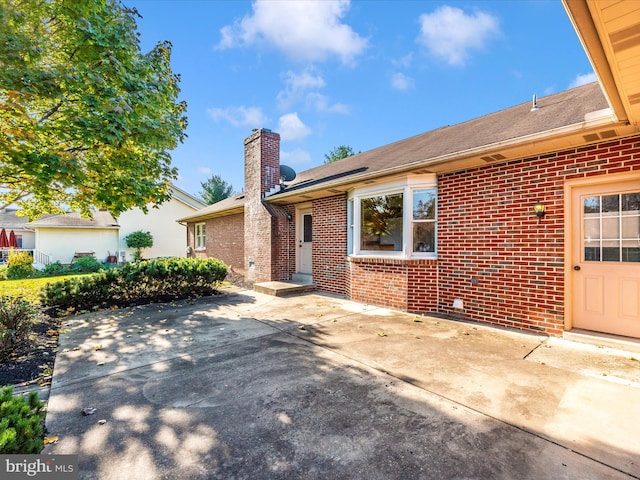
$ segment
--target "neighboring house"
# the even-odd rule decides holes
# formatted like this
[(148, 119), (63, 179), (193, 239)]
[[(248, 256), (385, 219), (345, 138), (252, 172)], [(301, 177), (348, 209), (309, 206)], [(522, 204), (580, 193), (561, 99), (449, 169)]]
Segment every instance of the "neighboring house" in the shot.
[[(444, 127), (300, 173), (284, 189), (279, 187), (279, 135), (266, 129), (256, 131), (245, 140), (245, 193), (181, 218), (188, 226), (188, 240), (196, 255), (220, 258), (254, 282), (291, 279), (294, 274), (309, 274), (318, 290), (343, 295), (355, 300), (417, 313), (439, 312), (490, 323), (560, 335), (567, 330), (608, 333), (640, 339), (640, 75), (640, 15), (628, 14), (629, 2), (591, 2), (576, 0), (564, 4), (592, 62), (599, 81), (452, 126)], [(537, 217), (533, 205), (544, 206), (546, 215)]]
[(77, 255), (92, 254), (101, 262), (105, 262), (109, 256), (115, 257), (120, 261), (130, 261), (133, 257), (133, 250), (126, 247), (125, 237), (130, 233), (138, 230), (149, 231), (153, 237), (153, 247), (143, 250), (143, 258), (186, 256), (186, 227), (176, 222), (177, 219), (203, 208), (206, 204), (176, 187), (172, 186), (172, 198), (156, 208), (149, 204), (147, 214), (136, 208), (123, 213), (116, 221), (110, 213), (104, 211), (94, 212), (91, 218), (82, 218), (78, 213), (70, 213), (63, 215), (44, 215), (30, 223), (25, 217), (17, 217), (14, 210), (0, 213), (0, 227), (22, 236), (22, 248), (33, 251), (35, 262), (45, 264), (58, 261), (64, 264), (70, 264)]
[(24, 249), (33, 250), (35, 246), (35, 233), (24, 226), (28, 223), (28, 218), (19, 216), (16, 215), (17, 209), (6, 208), (6, 209), (0, 211), (0, 230), (4, 228), (7, 233), (13, 231), (17, 241), (19, 248)]
[(151, 232), (153, 239), (153, 246), (142, 250), (143, 258), (172, 257), (186, 257), (186, 227), (175, 221), (205, 207), (205, 203), (173, 185), (171, 189), (172, 194), (171, 199), (157, 207), (149, 206), (146, 214), (138, 208), (131, 209), (121, 214), (117, 219), (120, 226), (119, 236), (120, 240), (119, 250), (120, 254), (119, 260), (132, 261), (134, 249), (127, 248), (126, 236), (132, 232), (140, 230)]
[(83, 218), (77, 213), (69, 213), (65, 215), (48, 215), (26, 224), (26, 227), (32, 229), (35, 233), (35, 251), (46, 256), (48, 261), (41, 261), (40, 263), (49, 263), (58, 262), (69, 265), (77, 255), (93, 255), (100, 261), (106, 261), (108, 255), (115, 255), (118, 249), (118, 236), (119, 226), (109, 212), (103, 211), (93, 212), (92, 218)]

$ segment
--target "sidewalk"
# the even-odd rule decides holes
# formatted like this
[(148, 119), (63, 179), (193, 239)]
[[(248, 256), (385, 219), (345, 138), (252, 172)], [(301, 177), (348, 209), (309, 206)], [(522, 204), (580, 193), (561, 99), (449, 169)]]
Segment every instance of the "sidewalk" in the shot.
[[(121, 478), (356, 478), (360, 479), (455, 478), (539, 479), (544, 478), (640, 478), (640, 355), (466, 323), (405, 314), (329, 296), (310, 294), (280, 298), (231, 287), (222, 295), (193, 302), (179, 302), (83, 315), (69, 320), (60, 341), (48, 407), (47, 429), (60, 440), (45, 447), (44, 453), (80, 454), (80, 478), (116, 479)], [(81, 416), (84, 407), (96, 408), (95, 415)]]

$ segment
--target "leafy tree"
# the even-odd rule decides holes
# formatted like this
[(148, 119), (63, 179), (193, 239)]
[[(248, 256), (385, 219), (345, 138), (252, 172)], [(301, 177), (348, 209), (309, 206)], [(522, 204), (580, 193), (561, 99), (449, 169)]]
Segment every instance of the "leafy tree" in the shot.
[(222, 179), (220, 175), (213, 175), (205, 182), (200, 182), (203, 189), (200, 195), (206, 204), (210, 205), (216, 203), (229, 197), (233, 194), (233, 187), (224, 180)]
[(325, 164), (334, 162), (354, 155), (362, 152), (355, 152), (350, 146), (346, 145), (341, 145), (336, 147), (335, 147), (327, 154), (325, 154)]
[(125, 239), (128, 248), (135, 248), (134, 257), (134, 261), (138, 261), (142, 260), (142, 256), (141, 251), (144, 248), (149, 248), (153, 246), (153, 237), (150, 232), (140, 231), (135, 231), (126, 236)]
[(169, 152), (184, 139), (186, 103), (177, 101), (179, 77), (170, 68), (171, 43), (161, 42), (147, 54), (141, 52), (137, 35), (136, 10), (127, 8), (117, 0), (0, 0), (0, 209), (16, 201), (31, 218), (43, 213), (62, 213), (65, 207), (87, 214), (93, 209), (108, 209), (114, 216), (135, 206), (146, 212), (148, 203), (158, 204), (168, 199), (170, 183), (177, 177), (177, 170), (172, 167)]

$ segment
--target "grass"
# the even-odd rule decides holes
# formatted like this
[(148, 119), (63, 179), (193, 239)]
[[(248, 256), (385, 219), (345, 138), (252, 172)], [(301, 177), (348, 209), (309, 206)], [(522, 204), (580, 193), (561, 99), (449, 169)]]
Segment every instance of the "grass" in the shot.
[(44, 288), (46, 284), (69, 278), (76, 277), (82, 275), (67, 275), (63, 276), (47, 277), (13, 280), (6, 280), (0, 281), (0, 289), (4, 295), (15, 297), (20, 296), (36, 305), (40, 303), (39, 296), (40, 291)]

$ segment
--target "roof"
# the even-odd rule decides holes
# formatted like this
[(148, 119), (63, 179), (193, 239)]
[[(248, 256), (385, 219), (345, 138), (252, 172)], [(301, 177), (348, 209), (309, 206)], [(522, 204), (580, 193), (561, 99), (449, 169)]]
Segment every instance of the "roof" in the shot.
[(608, 108), (607, 100), (596, 82), (542, 98), (537, 101), (537, 110), (533, 110), (531, 101), (452, 126), (447, 126), (396, 142), (331, 163), (327, 164), (299, 173), (293, 182), (289, 183), (284, 193), (315, 186), (331, 181), (332, 184), (346, 183), (359, 176), (374, 176), (400, 168), (432, 164), (434, 160), (442, 159), (446, 162), (462, 156), (467, 152), (487, 152), (497, 145), (510, 141), (571, 125), (581, 124), (590, 113)]
[(230, 215), (243, 212), (244, 208), (245, 198), (244, 193), (240, 193), (232, 196), (216, 203), (208, 206), (190, 215), (177, 220), (179, 222), (196, 222), (217, 216)]
[(119, 226), (110, 213), (106, 211), (97, 211), (92, 213), (92, 218), (84, 218), (78, 213), (69, 213), (61, 215), (55, 215), (45, 216), (32, 222), (27, 223), (27, 227), (34, 228), (119, 228)]
[(183, 203), (188, 206), (193, 208), (196, 210), (204, 208), (207, 204), (198, 198), (175, 186), (176, 185), (171, 185), (170, 189), (172, 198)]
[(6, 210), (4, 211), (0, 211), (0, 228), (3, 228), (11, 230), (22, 230), (26, 228), (25, 226), (29, 221), (27, 217), (19, 216), (16, 215), (17, 210)]
[[(265, 199), (273, 203), (292, 203), (339, 193), (374, 179), (396, 175), (442, 172), (545, 153), (552, 150), (595, 141), (601, 138), (598, 134), (591, 134), (590, 125), (601, 130), (606, 126), (609, 135), (619, 135), (611, 126), (615, 120), (598, 82), (589, 84), (538, 99), (535, 108), (531, 100), (515, 106), (452, 126), (446, 126), (298, 173), (294, 181), (287, 184), (286, 189)], [(194, 221), (241, 212), (244, 204), (244, 196), (221, 201), (179, 221)]]

